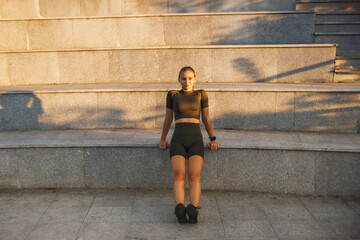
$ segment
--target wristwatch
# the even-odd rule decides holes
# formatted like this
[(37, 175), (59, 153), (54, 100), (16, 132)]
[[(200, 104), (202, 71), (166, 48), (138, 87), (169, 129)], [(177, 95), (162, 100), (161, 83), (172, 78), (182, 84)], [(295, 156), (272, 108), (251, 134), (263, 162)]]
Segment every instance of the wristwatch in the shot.
[(216, 140), (216, 136), (215, 135), (211, 137), (208, 138), (211, 140), (212, 141)]

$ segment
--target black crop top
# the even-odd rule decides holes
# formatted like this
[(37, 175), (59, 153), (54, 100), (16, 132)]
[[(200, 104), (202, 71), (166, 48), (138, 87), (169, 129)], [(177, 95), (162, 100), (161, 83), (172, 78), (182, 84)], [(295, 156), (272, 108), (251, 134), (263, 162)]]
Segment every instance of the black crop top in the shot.
[(204, 108), (208, 107), (208, 97), (205, 90), (201, 89), (199, 90), (195, 90), (190, 92), (186, 92), (182, 90), (178, 91), (179, 90), (172, 90), (168, 92), (167, 97), (166, 108), (174, 109), (175, 120), (182, 118), (196, 118), (200, 120), (200, 110)]

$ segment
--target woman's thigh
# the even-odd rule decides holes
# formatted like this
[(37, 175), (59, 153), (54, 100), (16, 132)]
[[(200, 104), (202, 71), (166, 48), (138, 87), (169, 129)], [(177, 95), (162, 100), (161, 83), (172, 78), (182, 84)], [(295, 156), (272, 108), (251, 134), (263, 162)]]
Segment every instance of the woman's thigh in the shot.
[(181, 155), (175, 155), (171, 157), (171, 163), (174, 175), (175, 176), (180, 175), (178, 174), (183, 174), (185, 177), (186, 171), (186, 158)]
[(190, 157), (188, 161), (188, 166), (189, 180), (195, 180), (198, 178), (200, 179), (201, 172), (203, 164), (203, 157), (199, 155), (194, 155)]

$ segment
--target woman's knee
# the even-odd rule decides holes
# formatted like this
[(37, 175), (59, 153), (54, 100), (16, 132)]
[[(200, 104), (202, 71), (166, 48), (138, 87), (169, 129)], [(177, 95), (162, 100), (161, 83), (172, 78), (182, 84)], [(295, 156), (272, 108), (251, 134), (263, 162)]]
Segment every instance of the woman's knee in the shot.
[(174, 181), (178, 181), (185, 182), (186, 177), (186, 173), (182, 171), (175, 171), (174, 174)]
[(192, 172), (190, 173), (189, 174), (188, 179), (189, 183), (196, 182), (200, 182), (201, 174), (201, 173), (196, 172)]

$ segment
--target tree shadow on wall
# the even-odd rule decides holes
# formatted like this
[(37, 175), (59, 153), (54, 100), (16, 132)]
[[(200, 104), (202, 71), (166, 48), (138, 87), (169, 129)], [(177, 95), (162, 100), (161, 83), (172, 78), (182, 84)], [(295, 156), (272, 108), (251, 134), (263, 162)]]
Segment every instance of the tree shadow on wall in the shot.
[[(148, 129), (154, 127), (156, 119), (163, 115), (151, 109), (141, 108), (144, 113), (148, 112), (149, 114), (136, 113), (136, 110), (129, 113), (130, 107), (119, 104), (116, 106), (109, 106), (99, 107), (95, 104), (86, 107), (76, 103), (81, 100), (74, 99), (70, 105), (67, 96), (49, 99), (45, 94), (36, 95), (31, 92), (16, 94), (9, 92), (4, 94), (0, 95), (0, 131), (25, 130), (36, 130), (71, 129), (95, 129), (108, 128), (112, 129), (121, 128), (133, 128)], [(142, 115), (145, 117), (139, 117), (135, 115)]]
[[(334, 93), (310, 93), (306, 92), (288, 93), (262, 92), (243, 92), (238, 95), (233, 97), (233, 102), (227, 102), (227, 107), (217, 114), (217, 118), (213, 121), (216, 128), (241, 130), (278, 131), (304, 131), (327, 132), (341, 132), (360, 133), (360, 101), (359, 94), (355, 93), (350, 94)], [(245, 100), (247, 102), (240, 103)]]
[(169, 7), (169, 12), (178, 13), (206, 12), (227, 12), (250, 11), (275, 11), (273, 10), (282, 11), (286, 11), (295, 10), (296, 0), (271, 0), (273, 1), (265, 0), (251, 0), (247, 1), (219, 0), (196, 0), (198, 1), (190, 0), (186, 0), (182, 1), (174, 1), (170, 2)]
[(29, 92), (21, 95), (10, 95), (6, 94), (0, 95), (0, 130), (15, 130), (37, 129), (41, 127), (38, 120), (40, 115), (43, 114), (43, 110), (41, 100), (35, 95)]

